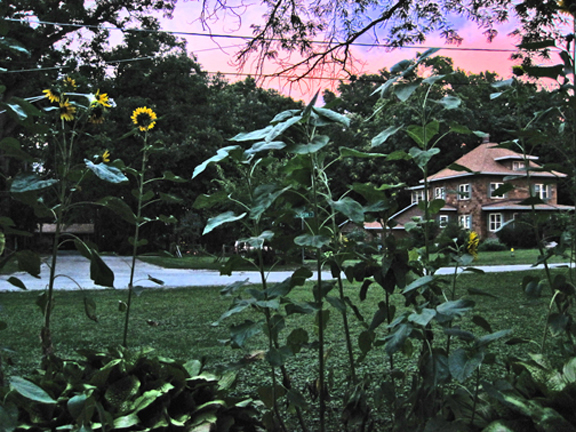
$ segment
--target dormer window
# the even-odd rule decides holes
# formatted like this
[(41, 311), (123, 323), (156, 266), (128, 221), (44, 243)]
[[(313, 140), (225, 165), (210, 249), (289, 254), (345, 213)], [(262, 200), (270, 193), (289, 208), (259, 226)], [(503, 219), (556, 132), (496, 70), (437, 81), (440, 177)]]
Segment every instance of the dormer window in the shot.
[(526, 162), (524, 161), (513, 161), (512, 163), (512, 167), (514, 171), (526, 170)]

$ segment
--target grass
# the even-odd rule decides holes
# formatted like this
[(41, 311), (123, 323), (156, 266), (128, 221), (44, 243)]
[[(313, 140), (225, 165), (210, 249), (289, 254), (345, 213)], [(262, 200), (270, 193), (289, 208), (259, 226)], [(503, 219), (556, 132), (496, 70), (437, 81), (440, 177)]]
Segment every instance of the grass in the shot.
[[(535, 264), (538, 260), (540, 253), (537, 249), (515, 249), (513, 254), (510, 250), (502, 251), (479, 252), (477, 260), (473, 264), (477, 266), (490, 265), (503, 265), (526, 264)], [(558, 256), (554, 256), (549, 259), (548, 263), (554, 263), (567, 262), (567, 259)]]
[[(221, 296), (218, 287), (172, 289), (147, 289), (134, 300), (129, 338), (129, 347), (153, 347), (159, 355), (184, 360), (205, 358), (208, 369), (215, 370), (240, 361), (249, 354), (267, 349), (264, 337), (260, 335), (247, 344), (246, 350), (236, 350), (222, 343), (229, 335), (227, 325), (248, 319), (257, 320), (262, 317), (251, 310), (234, 316), (218, 326), (212, 325), (231, 304), (231, 298)], [(510, 346), (499, 340), (490, 346), (490, 351), (497, 353), (501, 359), (508, 356), (525, 356), (527, 352), (538, 352), (541, 340), (550, 296), (547, 291), (539, 301), (529, 301), (523, 295), (521, 287), (522, 278), (527, 275), (542, 275), (541, 271), (507, 273), (463, 274), (458, 276), (457, 296), (467, 296), (468, 288), (480, 288), (492, 296), (469, 296), (477, 303), (474, 311), (454, 324), (480, 335), (487, 333), (472, 323), (472, 315), (480, 315), (488, 321), (493, 331), (511, 329), (514, 337), (531, 341), (525, 344)], [(124, 315), (118, 310), (118, 301), (126, 301), (126, 291), (122, 290), (57, 291), (52, 330), (55, 353), (64, 358), (75, 357), (78, 349), (104, 350), (121, 342)], [(1, 333), (5, 370), (8, 375), (31, 373), (39, 365), (40, 355), (39, 333), (42, 322), (40, 310), (35, 304), (38, 293), (33, 292), (3, 292), (0, 297), (0, 319), (7, 323), (7, 328)], [(344, 339), (340, 313), (331, 307), (326, 336), (328, 346), (327, 365), (330, 374), (332, 402), (338, 413), (348, 378)], [(288, 362), (288, 370), (293, 377), (296, 388), (303, 390), (312, 387), (316, 374), (316, 349), (308, 348), (303, 350)], [(365, 378), (371, 394), (390, 373), (387, 357), (381, 347), (373, 349), (358, 367), (358, 374)], [(265, 361), (255, 360), (240, 372), (237, 394), (256, 394), (257, 387), (269, 379)], [(370, 322), (379, 302), (383, 300), (384, 291), (375, 284), (369, 289), (367, 299), (361, 303), (358, 298), (359, 284), (346, 284), (346, 293), (358, 306), (366, 321)], [(307, 315), (291, 315), (286, 320), (286, 329), (281, 332), (281, 340), (285, 340), (291, 329), (301, 326), (306, 329), (312, 341), (316, 338), (314, 319)], [(97, 304), (98, 323), (88, 320), (84, 314), (83, 297), (88, 294)], [(298, 301), (312, 301), (312, 284), (292, 290), (290, 297)], [(395, 367), (401, 370), (413, 370), (415, 359), (400, 353), (395, 355)], [(364, 327), (354, 316), (350, 317), (354, 346)], [(403, 295), (394, 294), (392, 298), (398, 309), (397, 316), (404, 308)], [(483, 369), (484, 379), (503, 371), (490, 366)], [(382, 431), (386, 429), (385, 406), (380, 406)], [(557, 342), (550, 337), (546, 351), (555, 351)], [(438, 327), (435, 342), (443, 345), (443, 333)], [(387, 333), (384, 325), (378, 328), (378, 338), (382, 339)], [(414, 349), (419, 350), (418, 341), (414, 340)], [(361, 352), (356, 348), (356, 357)]]

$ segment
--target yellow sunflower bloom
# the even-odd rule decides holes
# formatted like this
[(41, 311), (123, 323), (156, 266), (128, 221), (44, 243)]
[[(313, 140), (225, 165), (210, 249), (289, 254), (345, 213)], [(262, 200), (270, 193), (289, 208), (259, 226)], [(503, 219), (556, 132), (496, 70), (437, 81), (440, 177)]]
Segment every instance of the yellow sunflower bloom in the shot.
[(138, 127), (140, 131), (148, 131), (154, 127), (157, 119), (157, 115), (152, 109), (145, 107), (139, 107), (134, 110), (131, 117), (132, 122)]
[(48, 98), (51, 103), (60, 103), (60, 102), (62, 98), (62, 94), (59, 92), (55, 90), (51, 89), (42, 90), (46, 98)]
[(107, 163), (111, 162), (110, 161), (110, 152), (107, 150), (105, 150), (102, 155), (102, 162)]
[(475, 260), (478, 256), (479, 237), (478, 235), (475, 231), (471, 231), (469, 235), (469, 237), (467, 245), (467, 251)]
[(76, 81), (72, 78), (68, 76), (63, 79), (63, 83), (66, 88), (74, 90), (78, 87), (77, 86)]
[(103, 93), (101, 94), (99, 88), (94, 96), (94, 100), (93, 104), (98, 104), (104, 107), (110, 108), (111, 106), (107, 93)]
[(60, 118), (66, 121), (72, 121), (76, 112), (76, 107), (71, 104), (67, 98), (65, 101), (61, 101), (59, 104), (60, 110)]

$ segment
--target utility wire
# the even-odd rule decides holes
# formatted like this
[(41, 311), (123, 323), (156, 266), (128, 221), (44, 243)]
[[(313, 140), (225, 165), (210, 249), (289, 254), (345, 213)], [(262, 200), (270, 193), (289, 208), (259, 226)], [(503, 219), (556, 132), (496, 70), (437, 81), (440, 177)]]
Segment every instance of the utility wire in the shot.
[[(213, 39), (232, 39), (251, 40), (252, 36), (223, 34), (203, 33), (165, 30), (141, 29), (122, 29), (118, 27), (90, 25), (57, 22), (38, 20), (31, 20), (12, 18), (3, 18), (7, 21), (59, 26), (64, 27), (90, 28), (102, 30), (111, 30), (125, 32), (163, 33), (182, 36), (203, 37), (207, 37)], [(415, 49), (428, 49), (433, 47), (415, 45), (408, 45), (400, 47), (389, 44), (382, 44), (378, 43), (374, 44), (368, 43), (352, 42), (350, 46), (365, 47), (390, 48)], [(518, 51), (514, 49), (496, 48), (483, 48), (461, 47), (443, 47), (442, 50), (457, 51), (486, 52), (515, 52)], [(329, 45), (328, 41), (310, 41), (311, 44), (325, 45)], [(283, 41), (279, 38), (269, 38), (265, 41)]]

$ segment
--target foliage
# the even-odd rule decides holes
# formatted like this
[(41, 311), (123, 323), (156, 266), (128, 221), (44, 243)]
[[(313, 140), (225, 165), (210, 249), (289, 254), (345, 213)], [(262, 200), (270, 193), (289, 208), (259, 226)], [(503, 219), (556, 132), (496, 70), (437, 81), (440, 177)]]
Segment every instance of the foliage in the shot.
[(500, 240), (492, 238), (490, 238), (481, 242), (479, 246), (479, 251), (483, 252), (485, 251), (487, 252), (492, 251), (503, 251), (508, 250), (508, 246), (507, 245), (500, 242)]
[(104, 430), (184, 430), (259, 431), (258, 411), (253, 401), (249, 399), (240, 400), (229, 396), (229, 390), (235, 379), (234, 374), (218, 377), (205, 371), (201, 362), (196, 360), (183, 363), (164, 357), (155, 356), (150, 350), (134, 351), (119, 349), (106, 352), (82, 351), (80, 360), (51, 360), (45, 370), (27, 378), (15, 377), (11, 378), (9, 387), (1, 388), (2, 402), (0, 409), (3, 430), (10, 431), (32, 428), (40, 430), (53, 430), (63, 428), (81, 430), (100, 428)]

